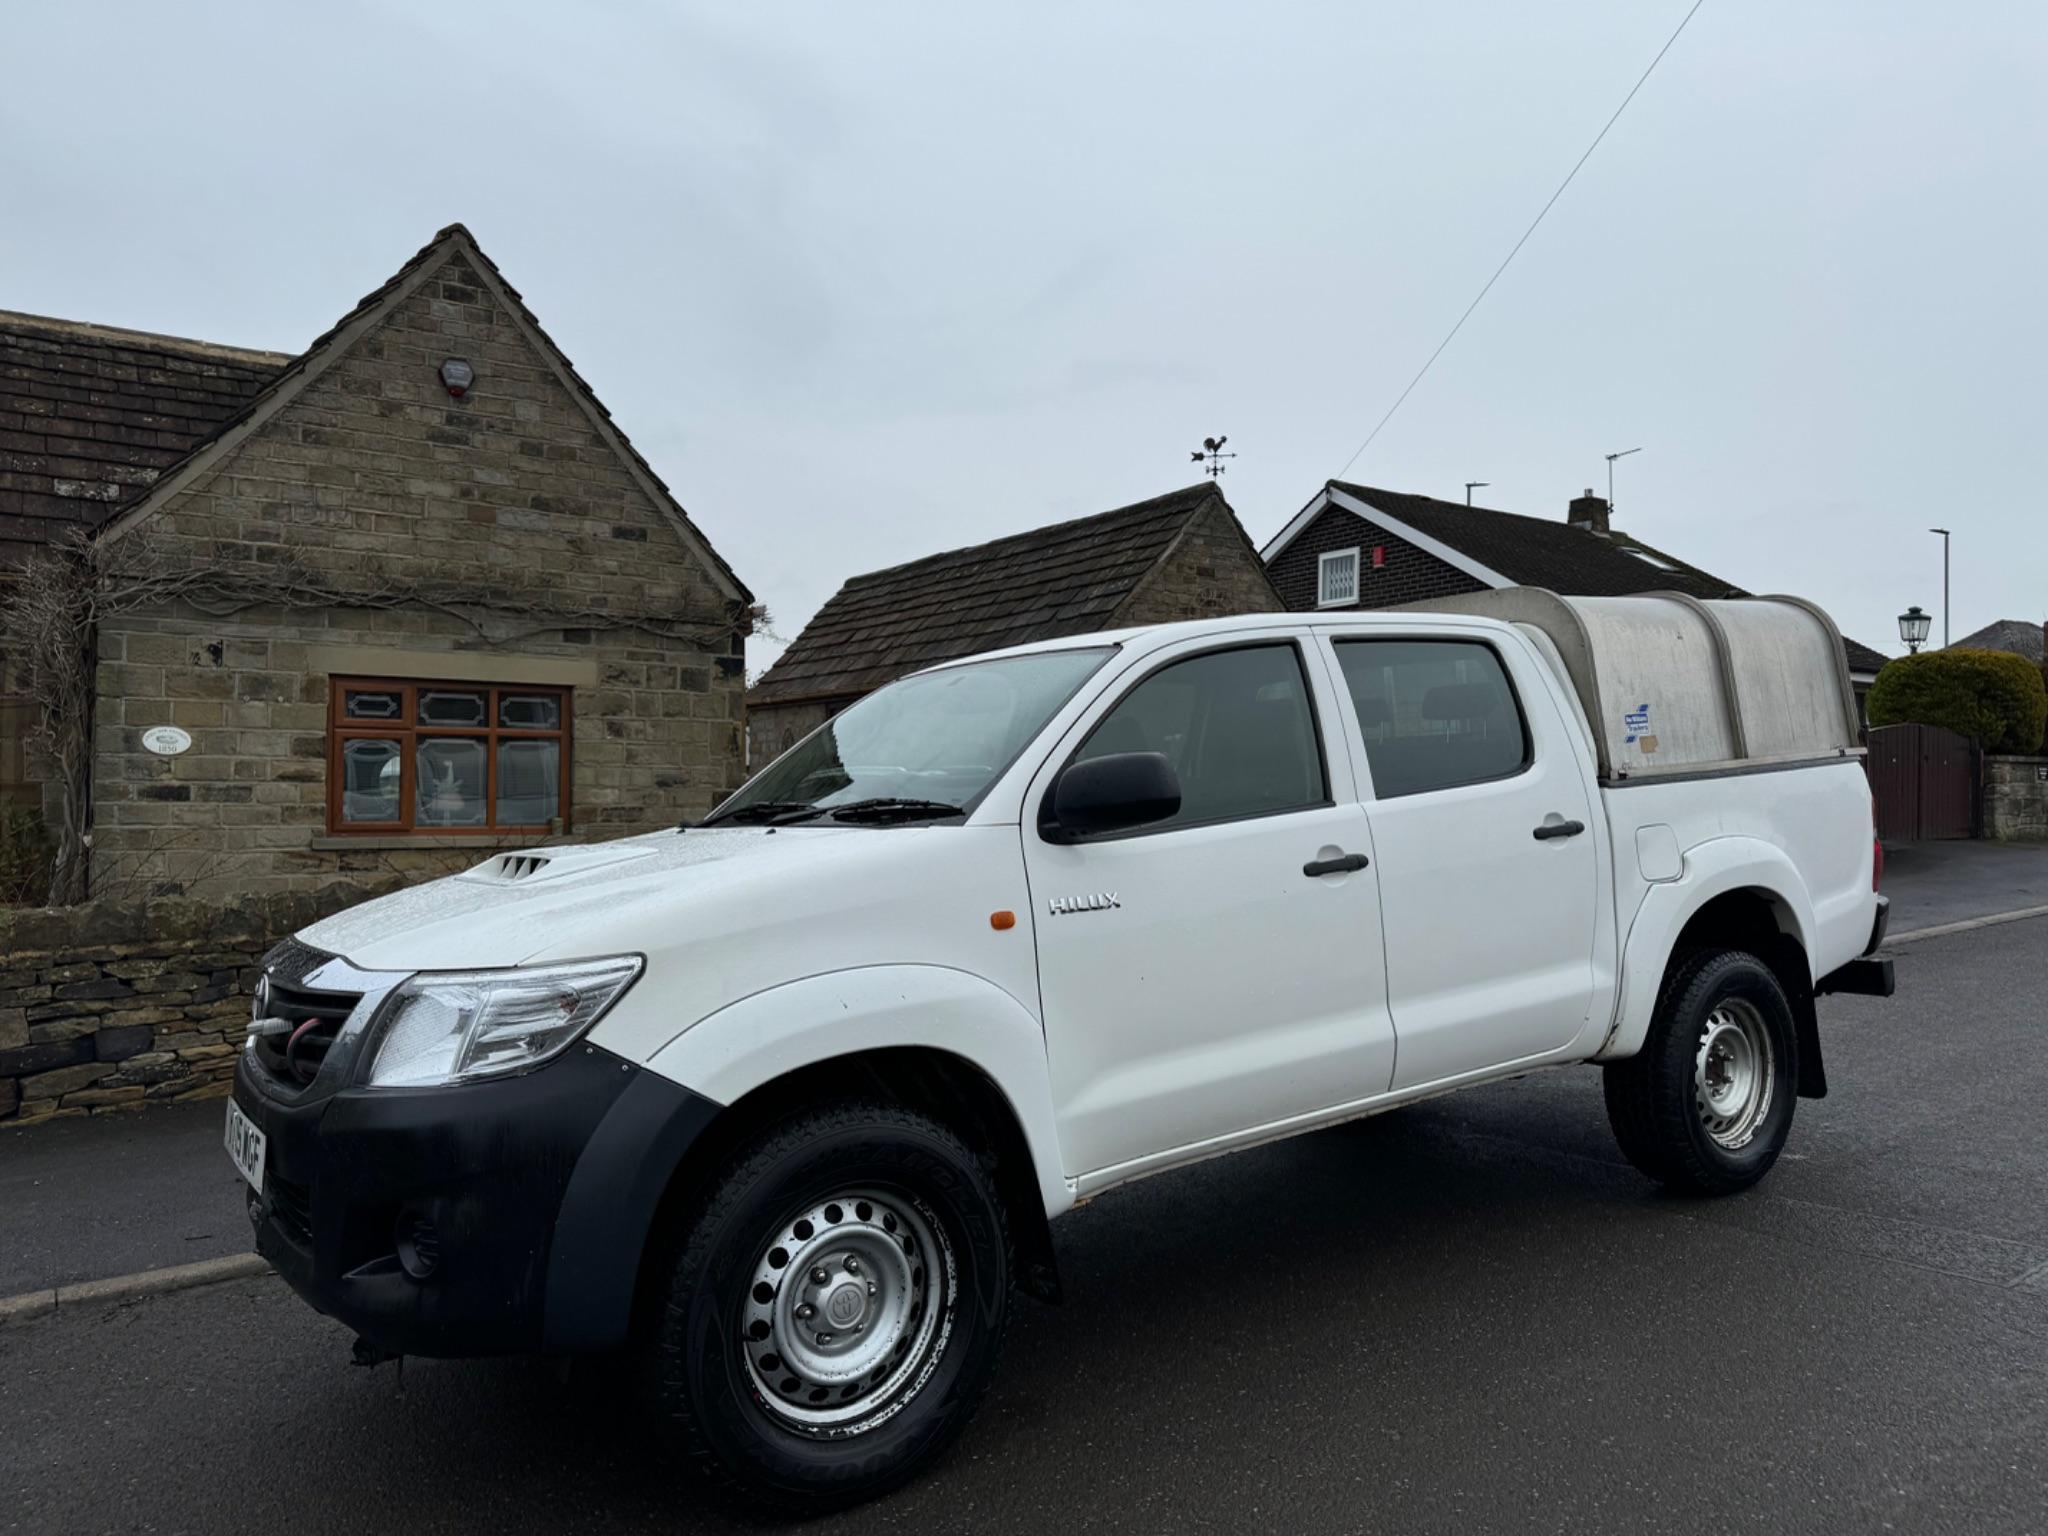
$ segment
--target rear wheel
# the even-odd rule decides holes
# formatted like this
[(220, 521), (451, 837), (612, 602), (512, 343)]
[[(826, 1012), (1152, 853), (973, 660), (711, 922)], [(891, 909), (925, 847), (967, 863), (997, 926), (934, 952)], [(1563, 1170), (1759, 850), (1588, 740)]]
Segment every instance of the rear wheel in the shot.
[(807, 1110), (770, 1127), (737, 1151), (681, 1228), (654, 1343), (657, 1398), (691, 1453), (737, 1493), (787, 1511), (813, 1511), (870, 1497), (909, 1478), (957, 1436), (991, 1379), (1012, 1295), (1012, 1264), (1004, 1212), (983, 1163), (950, 1129), (922, 1115), (881, 1103), (851, 1103)]
[(1642, 1050), (1636, 1056), (1604, 1066), (1604, 1090), (1610, 1121), (1622, 1151), (1637, 1168), (1673, 1189), (1696, 1194), (1727, 1194), (1751, 1186), (1773, 1166), (1790, 1131), (1798, 1079), (1796, 1031), (1791, 1007), (1775, 974), (1758, 957), (1738, 950), (1697, 953), (1677, 965), (1667, 979)]

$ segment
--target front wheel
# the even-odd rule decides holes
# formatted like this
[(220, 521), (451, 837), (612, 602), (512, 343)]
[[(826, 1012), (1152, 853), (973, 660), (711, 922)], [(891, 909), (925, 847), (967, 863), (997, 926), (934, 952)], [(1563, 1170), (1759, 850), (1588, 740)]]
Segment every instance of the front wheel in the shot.
[(911, 1477), (958, 1435), (992, 1377), (1012, 1295), (1012, 1263), (1004, 1211), (983, 1163), (950, 1129), (920, 1114), (882, 1103), (850, 1103), (807, 1110), (766, 1129), (737, 1151), (681, 1228), (654, 1341), (655, 1388), (660, 1409), (680, 1429), (686, 1449), (738, 1494), (788, 1512), (811, 1512), (868, 1498)]
[(1775, 1162), (1790, 1131), (1798, 1079), (1797, 1039), (1792, 1009), (1775, 974), (1756, 956), (1740, 951), (1702, 952), (1681, 962), (1668, 977), (1641, 1052), (1604, 1066), (1605, 1099), (1611, 1124), (1622, 1151), (1639, 1170), (1676, 1191), (1699, 1194), (1728, 1194), (1755, 1184)]

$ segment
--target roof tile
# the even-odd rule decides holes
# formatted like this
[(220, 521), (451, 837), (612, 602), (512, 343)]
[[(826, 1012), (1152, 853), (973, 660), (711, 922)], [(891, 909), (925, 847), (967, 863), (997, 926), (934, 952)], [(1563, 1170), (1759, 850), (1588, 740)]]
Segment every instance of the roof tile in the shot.
[[(1537, 518), (1332, 480), (1330, 486), (1455, 549), (1518, 585), (1535, 586), (1572, 596), (1618, 596), (1673, 590), (1702, 599), (1749, 596), (1743, 589), (1617, 528), (1602, 536), (1558, 520)], [(1881, 652), (1845, 637), (1845, 649), (1852, 672), (1874, 672), (1888, 660)], [(1639, 549), (1669, 569), (1629, 553)]]
[(856, 696), (918, 668), (987, 650), (1107, 627), (1116, 611), (1197, 513), (1223, 497), (1212, 483), (1204, 482), (1152, 500), (853, 577), (831, 598), (748, 694), (750, 706)]
[(0, 564), (12, 563), (69, 526), (94, 527), (143, 494), (165, 468), (242, 410), (291, 359), (287, 356), (0, 310), (0, 477), (0, 493), (19, 492), (0, 509), (12, 515), (0, 520)]

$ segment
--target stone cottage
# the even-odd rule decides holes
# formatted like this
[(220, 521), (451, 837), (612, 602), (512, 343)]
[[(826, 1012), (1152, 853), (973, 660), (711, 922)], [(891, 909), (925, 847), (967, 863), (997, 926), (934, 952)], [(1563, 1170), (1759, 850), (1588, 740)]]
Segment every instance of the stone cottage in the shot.
[[(700, 816), (742, 778), (744, 650), (754, 600), (463, 226), (450, 225), (300, 355), (257, 352), (21, 315), (0, 314), (0, 565), (18, 573), (31, 551), (72, 550), (67, 529), (89, 530), (102, 589), (85, 805), (96, 893), (273, 893), (448, 872), (498, 849), (567, 834), (608, 837)], [(28, 718), (19, 699), (0, 707), (2, 795), (55, 797), (20, 744)]]
[(864, 694), (911, 671), (978, 652), (1066, 635), (1135, 625), (1281, 609), (1282, 605), (1235, 513), (1212, 481), (1143, 502), (854, 577), (843, 585), (747, 694), (751, 764), (758, 768)]

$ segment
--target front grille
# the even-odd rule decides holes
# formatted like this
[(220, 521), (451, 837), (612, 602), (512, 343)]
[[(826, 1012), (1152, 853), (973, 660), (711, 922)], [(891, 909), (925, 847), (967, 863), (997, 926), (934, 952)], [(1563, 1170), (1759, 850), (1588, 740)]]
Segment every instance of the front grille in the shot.
[(257, 1035), (255, 1058), (274, 1080), (299, 1089), (311, 1083), (341, 1030), (360, 999), (360, 994), (317, 990), (284, 983), (273, 973), (267, 979), (267, 998), (259, 1000), (259, 1011), (292, 1026), (289, 1030)]
[(271, 1171), (266, 1180), (271, 1214), (290, 1239), (302, 1247), (312, 1247), (312, 1218), (309, 1187), (286, 1179)]

